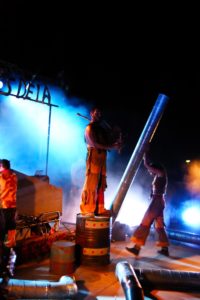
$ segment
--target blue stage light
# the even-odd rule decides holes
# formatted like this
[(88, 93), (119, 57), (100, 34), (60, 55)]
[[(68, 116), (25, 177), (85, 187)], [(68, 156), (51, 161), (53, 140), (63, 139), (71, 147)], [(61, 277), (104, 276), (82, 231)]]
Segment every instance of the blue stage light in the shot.
[(199, 227), (200, 225), (200, 206), (199, 206), (195, 205), (197, 206), (192, 206), (187, 208), (183, 210), (182, 215), (182, 219), (185, 224), (192, 227)]

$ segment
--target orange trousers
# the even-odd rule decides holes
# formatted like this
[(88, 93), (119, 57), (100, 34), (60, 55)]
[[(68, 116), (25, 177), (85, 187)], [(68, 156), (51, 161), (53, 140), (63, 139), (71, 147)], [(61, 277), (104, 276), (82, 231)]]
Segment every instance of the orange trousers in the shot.
[(93, 148), (88, 148), (86, 163), (86, 172), (85, 179), (81, 195), (81, 199), (80, 210), (82, 214), (90, 213), (94, 213), (96, 212), (101, 213), (105, 210), (104, 205), (104, 192), (107, 186), (106, 177), (106, 164), (107, 152), (104, 150), (100, 150)]

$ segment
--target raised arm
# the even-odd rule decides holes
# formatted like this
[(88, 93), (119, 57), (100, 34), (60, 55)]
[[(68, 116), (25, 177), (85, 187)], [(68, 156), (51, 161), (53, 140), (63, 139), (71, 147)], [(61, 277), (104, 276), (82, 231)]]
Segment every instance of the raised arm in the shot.
[(160, 166), (162, 165), (152, 163), (147, 152), (145, 152), (143, 158), (144, 165), (150, 173), (154, 174), (160, 177), (164, 176), (165, 175), (165, 171), (163, 167)]

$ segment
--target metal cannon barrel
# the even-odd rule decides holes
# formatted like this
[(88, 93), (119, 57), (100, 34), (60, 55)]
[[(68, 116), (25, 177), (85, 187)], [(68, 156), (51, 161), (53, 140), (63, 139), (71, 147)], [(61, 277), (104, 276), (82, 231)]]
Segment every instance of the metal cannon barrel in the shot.
[(192, 271), (182, 271), (163, 269), (148, 269), (134, 268), (128, 261), (122, 261), (117, 263), (115, 271), (117, 277), (124, 291), (126, 300), (144, 300), (144, 291), (157, 290), (169, 290), (189, 292), (200, 292), (200, 284), (199, 286), (200, 278), (200, 273)]
[(186, 271), (182, 271), (162, 269), (137, 269), (135, 268), (134, 270), (137, 276), (137, 277), (141, 284), (144, 289), (170, 290), (183, 291), (200, 291), (200, 273), (198, 272)]
[(144, 300), (144, 294), (142, 288), (134, 270), (132, 266), (126, 261), (120, 261), (122, 262), (117, 263), (115, 271), (115, 273), (124, 291), (125, 297), (126, 300)]
[(153, 137), (158, 126), (169, 98), (163, 94), (159, 94), (151, 113), (142, 132), (131, 157), (124, 173), (122, 177), (115, 196), (111, 206), (112, 214), (112, 220), (113, 225), (117, 217), (118, 213), (120, 209), (127, 192), (134, 178), (139, 167), (146, 148), (147, 144), (150, 143)]

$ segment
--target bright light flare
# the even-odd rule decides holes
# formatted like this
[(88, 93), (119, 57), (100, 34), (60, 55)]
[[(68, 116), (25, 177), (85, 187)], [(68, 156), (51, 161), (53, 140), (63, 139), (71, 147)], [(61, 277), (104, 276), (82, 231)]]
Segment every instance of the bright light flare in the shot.
[(142, 187), (139, 183), (135, 183), (134, 185), (129, 191), (124, 200), (123, 205), (122, 205), (116, 220), (123, 224), (125, 224), (129, 226), (136, 226), (140, 224), (143, 217), (148, 207), (149, 203), (150, 202), (149, 197), (144, 191)]
[(184, 222), (185, 223), (190, 226), (195, 227), (199, 227), (200, 225), (200, 207), (194, 206), (189, 208), (188, 208), (184, 210), (182, 214), (182, 218)]

